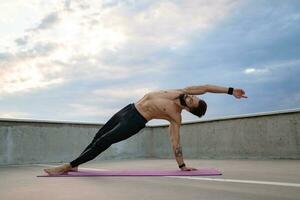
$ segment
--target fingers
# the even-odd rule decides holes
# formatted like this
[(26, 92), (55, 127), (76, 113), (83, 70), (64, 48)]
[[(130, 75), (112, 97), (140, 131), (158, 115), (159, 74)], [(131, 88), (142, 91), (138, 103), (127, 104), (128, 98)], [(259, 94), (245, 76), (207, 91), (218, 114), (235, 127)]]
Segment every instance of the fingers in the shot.
[(239, 95), (241, 96), (234, 96), (238, 99), (245, 98), (249, 98), (248, 97), (244, 95)]
[(249, 98), (245, 95), (245, 91), (242, 89), (235, 89), (235, 92), (237, 92), (233, 95), (238, 99), (245, 98)]
[(187, 168), (182, 171), (194, 171), (198, 169), (193, 168)]

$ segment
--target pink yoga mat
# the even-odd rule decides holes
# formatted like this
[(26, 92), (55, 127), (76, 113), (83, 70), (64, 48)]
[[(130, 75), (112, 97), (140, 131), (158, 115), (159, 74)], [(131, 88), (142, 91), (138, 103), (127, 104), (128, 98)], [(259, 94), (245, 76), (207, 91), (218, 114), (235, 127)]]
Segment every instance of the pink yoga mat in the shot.
[(203, 168), (193, 171), (169, 170), (109, 170), (105, 171), (87, 170), (80, 170), (77, 172), (69, 172), (65, 174), (57, 175), (39, 175), (36, 177), (75, 177), (96, 176), (211, 176), (222, 175), (222, 174), (219, 170), (211, 168)]

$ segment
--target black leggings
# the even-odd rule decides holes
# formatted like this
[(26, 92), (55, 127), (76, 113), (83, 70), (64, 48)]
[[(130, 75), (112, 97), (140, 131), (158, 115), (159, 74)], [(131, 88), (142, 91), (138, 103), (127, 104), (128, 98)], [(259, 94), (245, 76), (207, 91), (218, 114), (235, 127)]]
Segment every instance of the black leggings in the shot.
[(77, 166), (93, 159), (108, 148), (113, 144), (119, 142), (128, 138), (134, 135), (144, 128), (147, 121), (138, 111), (133, 103), (126, 106), (110, 118), (110, 119), (96, 134), (92, 141), (85, 149), (80, 155), (80, 156), (71, 162), (69, 163), (73, 168)]

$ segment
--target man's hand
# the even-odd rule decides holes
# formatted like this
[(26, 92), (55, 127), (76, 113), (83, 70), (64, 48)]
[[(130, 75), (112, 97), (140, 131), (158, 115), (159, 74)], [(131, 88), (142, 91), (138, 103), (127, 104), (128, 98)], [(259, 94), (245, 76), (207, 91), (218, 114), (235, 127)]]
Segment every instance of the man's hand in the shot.
[(191, 171), (198, 170), (196, 168), (188, 167), (184, 166), (186, 167), (183, 167), (182, 166), (181, 171)]
[(242, 98), (247, 98), (249, 97), (245, 96), (245, 94), (244, 90), (240, 89), (234, 89), (233, 92), (233, 96), (239, 99)]

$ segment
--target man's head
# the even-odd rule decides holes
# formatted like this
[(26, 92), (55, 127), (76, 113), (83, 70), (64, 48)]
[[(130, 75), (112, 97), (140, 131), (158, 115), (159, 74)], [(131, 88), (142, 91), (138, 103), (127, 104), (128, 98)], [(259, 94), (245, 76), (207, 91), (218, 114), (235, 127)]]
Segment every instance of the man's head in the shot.
[(200, 99), (197, 97), (193, 95), (188, 95), (182, 94), (179, 96), (180, 104), (188, 108), (188, 111), (195, 115), (199, 117), (201, 117), (205, 114), (207, 109), (207, 105), (205, 101)]

